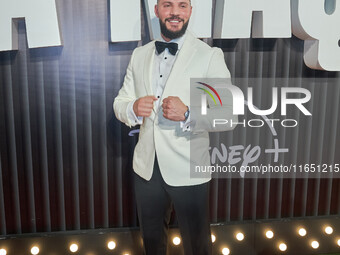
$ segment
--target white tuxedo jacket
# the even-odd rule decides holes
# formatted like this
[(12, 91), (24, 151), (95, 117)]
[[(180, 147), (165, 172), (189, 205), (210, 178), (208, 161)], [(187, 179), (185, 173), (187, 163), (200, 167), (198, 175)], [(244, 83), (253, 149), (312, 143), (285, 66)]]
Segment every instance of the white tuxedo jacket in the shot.
[[(136, 173), (146, 180), (150, 180), (152, 176), (155, 154), (156, 153), (160, 169), (162, 176), (166, 183), (172, 186), (185, 186), (201, 184), (210, 180), (210, 175), (203, 178), (192, 178), (190, 175), (190, 164), (209, 165), (210, 159), (208, 148), (209, 146), (209, 136), (207, 131), (197, 132), (188, 131), (184, 132), (180, 126), (180, 122), (171, 121), (163, 117), (162, 107), (157, 110), (155, 106), (150, 117), (144, 118), (143, 123), (140, 128), (139, 140), (135, 148), (133, 160), (133, 168)], [(161, 100), (169, 96), (178, 96), (186, 105), (190, 105), (190, 78), (229, 78), (230, 74), (225, 63), (223, 52), (217, 48), (212, 48), (205, 43), (196, 38), (188, 31), (182, 47), (179, 52), (165, 87)], [(136, 48), (133, 53), (129, 64), (127, 70), (123, 85), (114, 101), (114, 110), (117, 118), (130, 127), (136, 125), (128, 119), (127, 107), (129, 103), (137, 98), (143, 97), (149, 95), (154, 95), (152, 88), (152, 76), (153, 62), (155, 54), (155, 40), (143, 46)], [(190, 155), (190, 147), (196, 156), (194, 161)]]

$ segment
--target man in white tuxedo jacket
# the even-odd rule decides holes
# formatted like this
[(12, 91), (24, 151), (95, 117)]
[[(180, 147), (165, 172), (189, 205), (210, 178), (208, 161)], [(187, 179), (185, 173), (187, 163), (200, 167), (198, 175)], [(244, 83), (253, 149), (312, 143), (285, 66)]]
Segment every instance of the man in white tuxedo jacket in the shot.
[(135, 190), (139, 220), (143, 237), (145, 253), (149, 255), (166, 254), (167, 240), (167, 231), (172, 204), (175, 210), (182, 238), (185, 254), (211, 254), (211, 244), (208, 199), (208, 183), (211, 177), (197, 178), (190, 178), (190, 163), (193, 163), (190, 154), (190, 146), (195, 147), (200, 165), (208, 165), (210, 161), (208, 149), (209, 145), (208, 131), (197, 130), (195, 126), (196, 120), (194, 115), (190, 110), (190, 78), (229, 78), (230, 74), (226, 66), (223, 53), (220, 49), (212, 48), (192, 35), (192, 33), (186, 30), (192, 10), (190, 0), (158, 0), (155, 10), (156, 15), (160, 21), (162, 40), (157, 42), (153, 41), (134, 50), (126, 74), (123, 86), (114, 102), (114, 110), (118, 119), (129, 126), (141, 125), (139, 139), (134, 152), (133, 167), (135, 174)]

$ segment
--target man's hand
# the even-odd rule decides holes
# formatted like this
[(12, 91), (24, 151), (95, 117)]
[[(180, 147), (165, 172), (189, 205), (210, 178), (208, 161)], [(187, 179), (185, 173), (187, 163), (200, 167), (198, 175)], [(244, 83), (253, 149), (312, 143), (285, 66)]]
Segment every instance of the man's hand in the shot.
[(153, 102), (157, 100), (159, 100), (154, 96), (144, 96), (146, 97), (142, 97), (135, 101), (134, 105), (133, 106), (133, 110), (136, 116), (143, 117), (149, 117), (151, 114), (153, 107)]
[(163, 116), (167, 119), (174, 121), (183, 121), (185, 120), (185, 116), (184, 115), (188, 108), (187, 107), (180, 99), (179, 97), (175, 97), (171, 96), (166, 98), (163, 100), (162, 109), (163, 107)]

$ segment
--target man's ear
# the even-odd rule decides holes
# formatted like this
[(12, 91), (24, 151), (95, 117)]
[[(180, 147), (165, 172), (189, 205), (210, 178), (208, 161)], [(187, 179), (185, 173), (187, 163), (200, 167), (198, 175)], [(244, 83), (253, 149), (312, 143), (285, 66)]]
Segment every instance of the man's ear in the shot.
[(157, 18), (159, 18), (158, 9), (158, 5), (156, 4), (154, 8), (154, 11)]

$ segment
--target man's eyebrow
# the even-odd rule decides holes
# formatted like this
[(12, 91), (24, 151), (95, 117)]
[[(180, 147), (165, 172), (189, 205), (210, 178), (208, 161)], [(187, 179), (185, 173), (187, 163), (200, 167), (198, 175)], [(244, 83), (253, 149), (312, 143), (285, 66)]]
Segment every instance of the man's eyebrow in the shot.
[[(161, 4), (167, 4), (165, 3), (172, 4), (174, 3), (170, 1), (165, 1)], [(179, 4), (184, 4), (189, 5), (189, 3), (187, 2), (179, 2)]]

